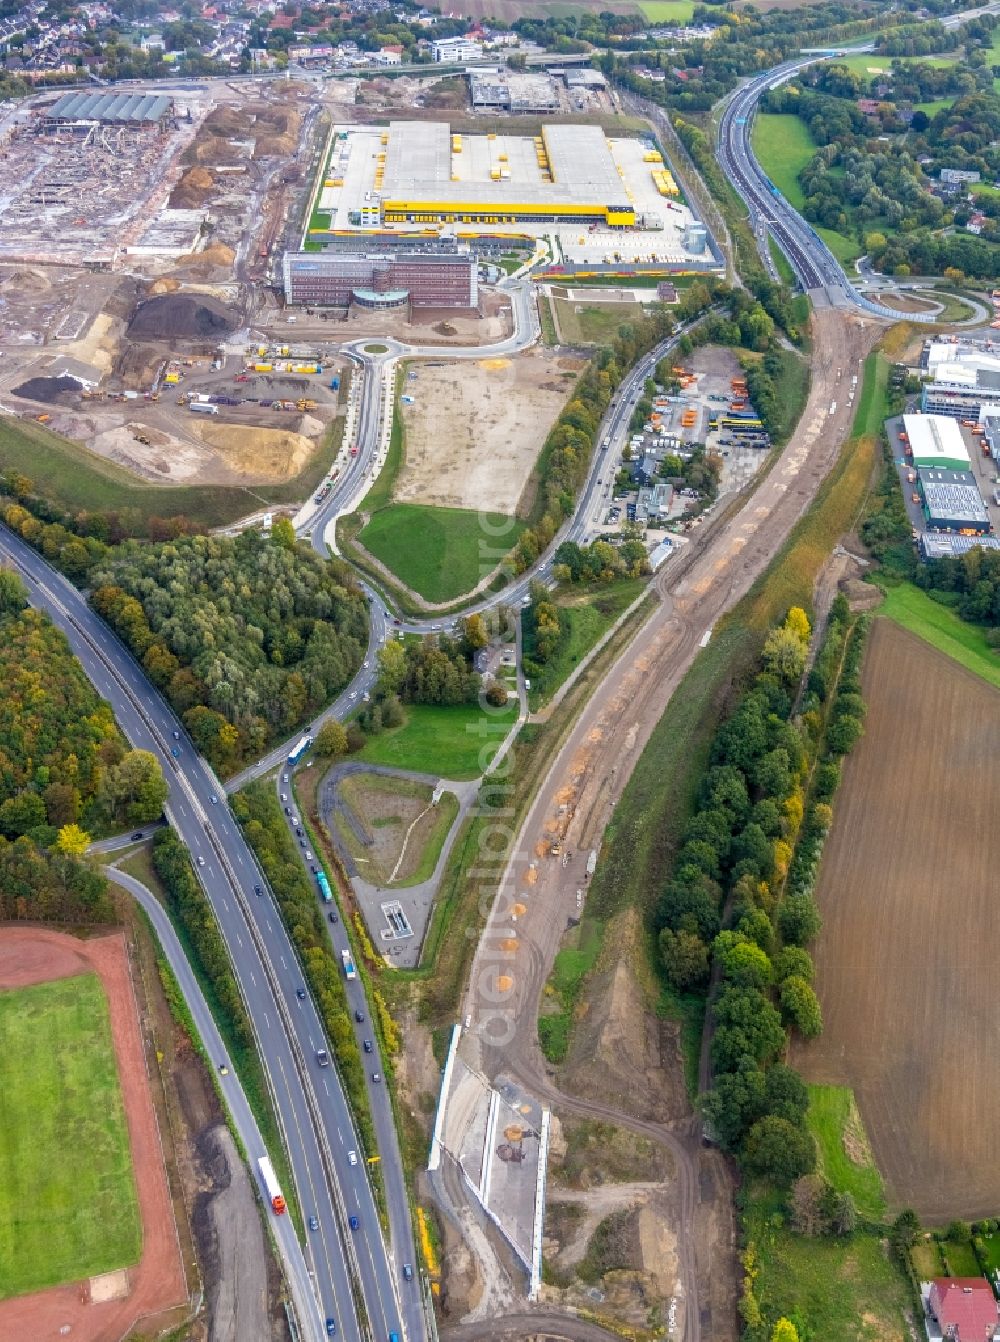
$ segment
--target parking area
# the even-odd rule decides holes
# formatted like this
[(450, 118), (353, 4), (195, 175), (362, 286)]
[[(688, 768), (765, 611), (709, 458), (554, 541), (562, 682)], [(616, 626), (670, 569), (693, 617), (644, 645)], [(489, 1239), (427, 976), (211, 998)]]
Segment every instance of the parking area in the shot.
[(610, 538), (630, 527), (641, 527), (653, 548), (671, 533), (691, 530), (711, 508), (710, 477), (717, 476), (717, 497), (723, 497), (744, 488), (765, 461), (771, 440), (758, 422), (746, 392), (742, 369), (732, 349), (705, 346), (672, 367), (670, 381), (657, 383), (647, 419), (632, 426), (623, 461), (601, 520), (602, 533)]

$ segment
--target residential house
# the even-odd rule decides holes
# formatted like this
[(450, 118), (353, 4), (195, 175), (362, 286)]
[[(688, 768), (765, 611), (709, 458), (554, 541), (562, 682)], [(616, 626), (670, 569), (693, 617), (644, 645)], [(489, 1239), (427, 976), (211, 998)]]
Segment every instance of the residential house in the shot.
[(996, 1342), (1000, 1337), (1000, 1312), (991, 1286), (985, 1278), (939, 1278), (921, 1287), (926, 1309), (925, 1321), (930, 1342)]

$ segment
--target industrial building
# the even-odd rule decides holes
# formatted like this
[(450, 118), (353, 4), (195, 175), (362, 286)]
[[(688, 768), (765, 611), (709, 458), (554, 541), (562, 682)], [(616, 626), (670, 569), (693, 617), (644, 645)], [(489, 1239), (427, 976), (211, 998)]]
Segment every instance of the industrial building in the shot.
[(989, 517), (974, 476), (969, 471), (918, 468), (916, 473), (928, 528), (936, 530), (964, 533), (987, 533), (991, 528)]
[(441, 222), (454, 223), (575, 220), (600, 222), (612, 227), (629, 227), (636, 223), (635, 211), (601, 128), (584, 125), (544, 125), (537, 141), (506, 139), (502, 148), (496, 136), (474, 137), (453, 136), (447, 123), (392, 121), (389, 126), (383, 169), (379, 177), (383, 221), (387, 223)]
[(476, 261), (469, 250), (448, 252), (404, 252), (379, 254), (286, 252), (283, 261), (284, 295), (287, 304), (327, 307), (358, 307), (377, 310), (398, 308), (473, 309), (478, 306), (478, 271)]
[(958, 424), (952, 418), (930, 415), (903, 415), (903, 425), (914, 467), (967, 472), (971, 469), (970, 456)]
[(546, 74), (515, 73), (497, 70), (468, 71), (471, 103), (476, 110), (500, 110), (516, 114), (551, 114), (559, 109), (559, 94), (554, 80)]
[(924, 410), (934, 414), (977, 419), (986, 406), (1000, 408), (1000, 357), (972, 346), (946, 341), (934, 341), (924, 352), (924, 367), (932, 379), (923, 386), (921, 403)]
[(923, 557), (928, 560), (959, 556), (974, 548), (993, 550), (1000, 550), (1000, 538), (992, 536), (974, 536), (954, 534), (925, 533), (919, 537), (919, 546)]
[(89, 129), (93, 124), (165, 130), (173, 119), (174, 110), (173, 101), (169, 96), (132, 93), (91, 93), (69, 92), (60, 97), (44, 114), (42, 127), (50, 129), (78, 126)]

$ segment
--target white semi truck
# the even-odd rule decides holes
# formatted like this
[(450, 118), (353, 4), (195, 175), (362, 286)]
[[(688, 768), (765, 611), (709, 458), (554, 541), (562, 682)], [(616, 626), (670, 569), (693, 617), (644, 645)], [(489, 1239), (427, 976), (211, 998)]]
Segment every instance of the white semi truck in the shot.
[(266, 1156), (258, 1159), (258, 1166), (261, 1180), (272, 1209), (277, 1214), (283, 1214), (286, 1210), (286, 1203), (275, 1175), (270, 1159)]

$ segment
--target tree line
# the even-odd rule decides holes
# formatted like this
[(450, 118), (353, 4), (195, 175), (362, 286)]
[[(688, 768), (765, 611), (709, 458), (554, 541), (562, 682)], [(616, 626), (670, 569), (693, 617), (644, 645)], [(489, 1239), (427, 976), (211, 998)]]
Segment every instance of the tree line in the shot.
[(328, 703), (357, 671), (367, 644), (367, 602), (344, 563), (325, 560), (279, 531), (269, 539), (250, 529), (236, 538), (195, 536), (159, 544), (125, 543), (108, 553), (91, 574), (91, 604), (124, 641), (181, 716), (199, 751), (224, 773), (259, 753)]
[(160, 817), (168, 788), (155, 758), (150, 752), (129, 749), (117, 727), (110, 705), (99, 698), (64, 636), (43, 613), (27, 608), (27, 593), (18, 575), (0, 568), (0, 681), (4, 689), (0, 704), (0, 832), (7, 840), (28, 836), (39, 846), (82, 857), (92, 834), (120, 825), (141, 824)]

